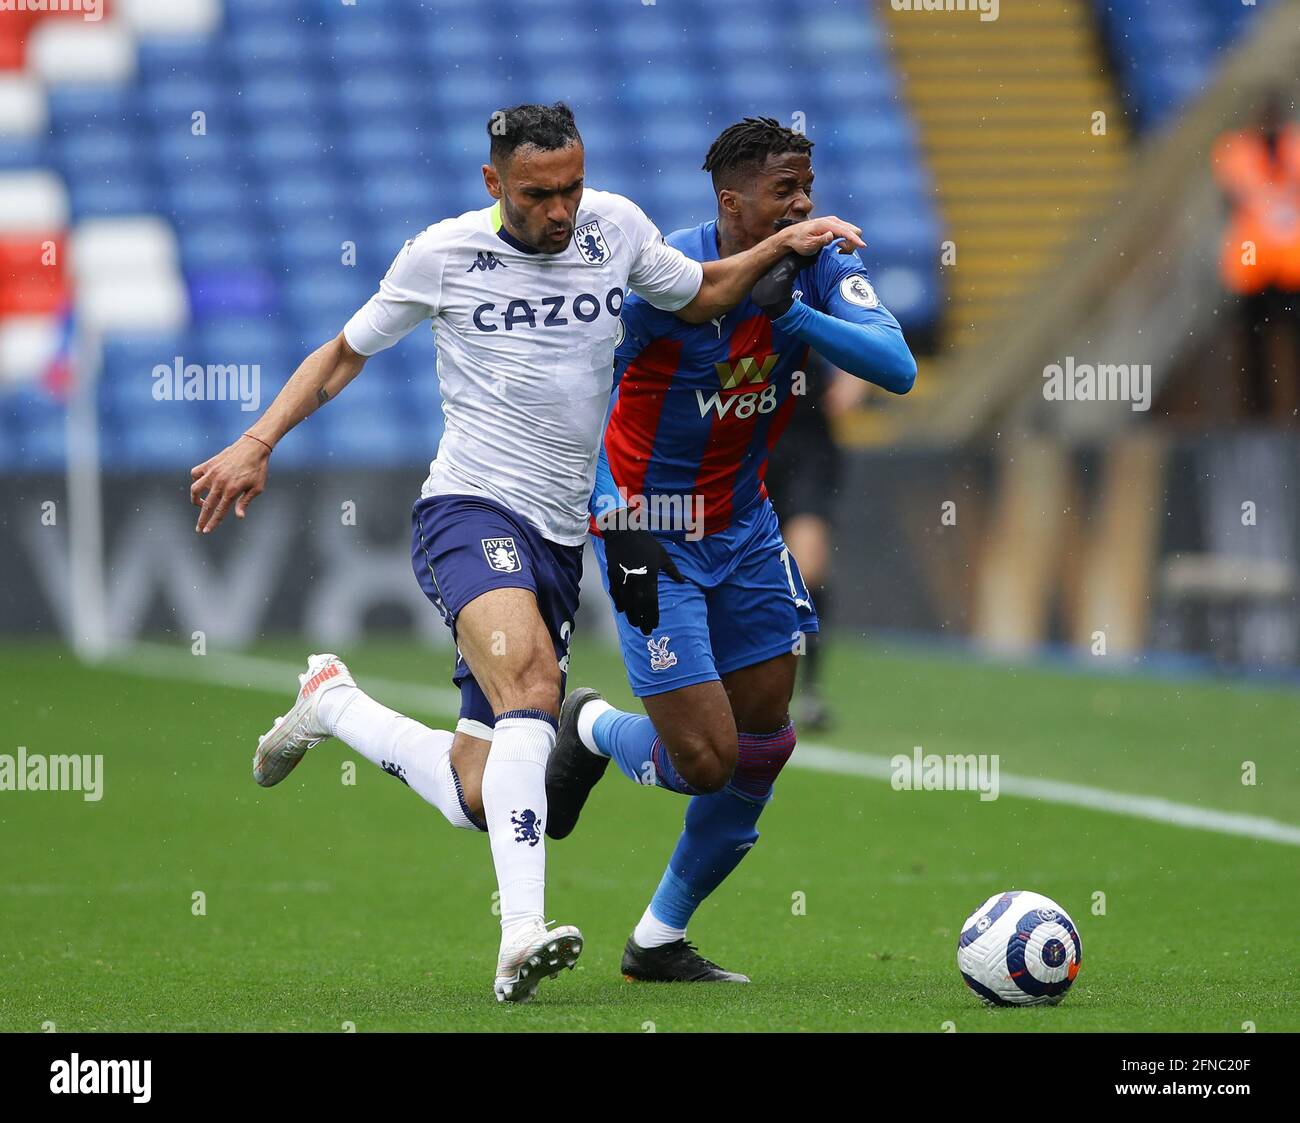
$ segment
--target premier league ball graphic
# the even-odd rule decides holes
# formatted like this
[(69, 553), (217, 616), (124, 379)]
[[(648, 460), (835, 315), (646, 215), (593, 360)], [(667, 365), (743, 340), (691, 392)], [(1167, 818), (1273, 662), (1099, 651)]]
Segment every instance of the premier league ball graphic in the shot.
[(1082, 961), (1081, 937), (1068, 914), (1050, 898), (1032, 892), (1010, 891), (990, 897), (963, 924), (958, 943), (957, 962), (964, 981), (987, 1004), (1000, 1006), (1053, 1005), (1060, 1002), (1075, 980)]

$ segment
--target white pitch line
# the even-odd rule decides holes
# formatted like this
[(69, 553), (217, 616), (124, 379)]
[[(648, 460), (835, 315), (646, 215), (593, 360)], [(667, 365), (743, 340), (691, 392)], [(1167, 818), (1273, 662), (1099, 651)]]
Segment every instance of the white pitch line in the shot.
[[(111, 669), (153, 676), (279, 695), (291, 700), (296, 690), (297, 675), (306, 670), (306, 656), (299, 664), (241, 654), (224, 652), (201, 656), (193, 655), (184, 647), (175, 648), (155, 643), (140, 643), (122, 656), (110, 660), (106, 665)], [(458, 713), (461, 702), (459, 692), (451, 688), (430, 686), (366, 675), (367, 690), (388, 705), (438, 713)]]
[[(1071, 783), (1002, 773), (999, 777), (999, 793), (1211, 832), (1300, 846), (1300, 827), (1265, 817), (1209, 809), (1159, 798), (1114, 791)], [(114, 669), (234, 688), (284, 695), (287, 700), (306, 661), (296, 664), (233, 653), (194, 656), (186, 649), (143, 643), (109, 665)], [(800, 741), (789, 766), (829, 774), (884, 781), (890, 780), (893, 771), (888, 757)], [(459, 710), (460, 696), (455, 690), (366, 675), (366, 688), (384, 703), (418, 711), (453, 714)]]
[[(1300, 827), (1264, 817), (1214, 810), (1163, 799), (1113, 791), (1066, 782), (999, 773), (999, 792), (1034, 800), (1078, 807), (1212, 832), (1300, 846)], [(791, 766), (827, 773), (888, 781), (892, 775), (890, 758), (800, 742), (790, 762)]]

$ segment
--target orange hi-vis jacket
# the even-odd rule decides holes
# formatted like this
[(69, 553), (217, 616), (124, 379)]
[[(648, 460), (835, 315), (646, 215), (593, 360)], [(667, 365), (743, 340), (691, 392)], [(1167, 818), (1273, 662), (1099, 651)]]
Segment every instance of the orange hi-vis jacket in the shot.
[(1216, 178), (1231, 203), (1232, 211), (1225, 231), (1219, 267), (1225, 288), (1240, 295), (1254, 295), (1271, 287), (1286, 291), (1300, 291), (1300, 127), (1288, 125), (1280, 131), (1276, 155), (1271, 153), (1261, 132), (1254, 130), (1222, 134), (1214, 145), (1213, 162)]

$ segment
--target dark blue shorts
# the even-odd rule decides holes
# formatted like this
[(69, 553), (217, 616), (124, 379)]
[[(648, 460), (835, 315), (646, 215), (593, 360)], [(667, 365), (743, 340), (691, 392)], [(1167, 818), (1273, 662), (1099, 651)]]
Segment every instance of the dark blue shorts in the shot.
[[(494, 500), (472, 495), (438, 495), (418, 500), (413, 510), (412, 565), (422, 589), (439, 610), (455, 638), (455, 619), (466, 604), (493, 588), (523, 588), (532, 591), (553, 643), (562, 676), (561, 697), (568, 664), (569, 646), (578, 604), (583, 550), (581, 546), (566, 546), (546, 540), (530, 523)], [(493, 708), (458, 651), (453, 683), (461, 692), (460, 718), (494, 726)]]
[[(659, 581), (660, 627), (648, 638), (630, 625), (623, 613), (614, 614), (629, 682), (636, 697), (646, 697), (704, 682), (794, 651), (802, 633), (817, 632), (819, 625), (813, 603), (796, 563), (785, 544), (772, 505), (764, 500), (724, 530), (695, 541), (660, 539), (686, 581), (680, 584), (661, 574)], [(606, 556), (602, 539), (592, 539), (607, 594)]]

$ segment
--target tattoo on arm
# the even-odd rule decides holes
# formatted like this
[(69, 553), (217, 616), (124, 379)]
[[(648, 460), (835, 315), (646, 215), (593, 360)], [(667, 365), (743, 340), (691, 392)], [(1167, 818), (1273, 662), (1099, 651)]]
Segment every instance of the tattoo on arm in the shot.
[(325, 387), (322, 386), (318, 388), (316, 398), (318, 405), (324, 405), (329, 399), (329, 395)]

